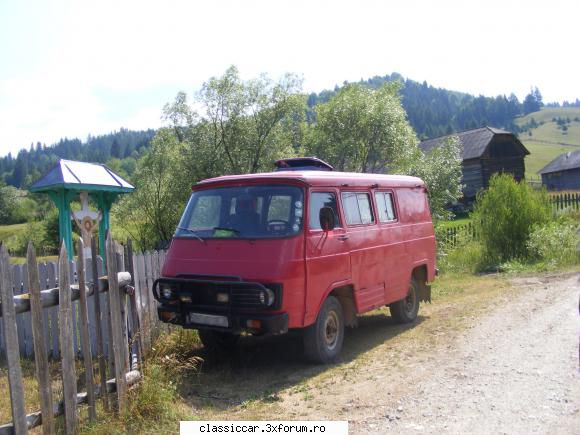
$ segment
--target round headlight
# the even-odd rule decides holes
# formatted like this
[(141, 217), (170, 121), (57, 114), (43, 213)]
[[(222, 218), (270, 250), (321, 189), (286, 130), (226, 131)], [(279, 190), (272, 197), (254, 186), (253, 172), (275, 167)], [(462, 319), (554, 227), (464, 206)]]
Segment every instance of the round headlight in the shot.
[(265, 290), (261, 291), (259, 296), (260, 298), (260, 302), (264, 305), (268, 306), (272, 306), (273, 305), (275, 300), (275, 296), (274, 292), (270, 289), (266, 288)]

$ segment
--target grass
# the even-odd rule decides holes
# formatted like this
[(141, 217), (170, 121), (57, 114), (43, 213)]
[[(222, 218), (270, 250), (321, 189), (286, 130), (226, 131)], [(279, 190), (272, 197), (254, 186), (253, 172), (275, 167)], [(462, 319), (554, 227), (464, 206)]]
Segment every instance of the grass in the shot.
[[(526, 174), (528, 179), (538, 179), (537, 172), (559, 155), (565, 152), (571, 151), (580, 150), (580, 122), (573, 119), (580, 119), (580, 108), (547, 108), (540, 111), (529, 114), (516, 120), (516, 124), (523, 125), (529, 122), (532, 118), (537, 122), (543, 124), (527, 132), (520, 134), (520, 139), (531, 154), (526, 157)], [(565, 132), (558, 128), (557, 123), (552, 121), (553, 118), (569, 118), (571, 122), (567, 124), (568, 130)]]
[[(529, 122), (532, 118), (538, 123), (544, 123), (535, 128), (520, 134), (519, 138), (531, 153), (525, 158), (526, 172), (527, 179), (539, 179), (537, 172), (562, 153), (573, 151), (580, 150), (580, 121), (574, 121), (575, 118), (580, 119), (580, 108), (546, 108), (517, 119), (516, 124), (523, 125)], [(552, 121), (553, 118), (569, 118), (571, 122), (567, 125), (568, 129), (566, 132), (559, 129), (557, 123)]]
[(21, 224), (5, 225), (0, 225), (0, 241), (5, 241), (12, 237), (17, 235), (23, 232), (26, 228), (26, 222)]
[(540, 177), (537, 171), (539, 171), (559, 155), (566, 152), (580, 150), (580, 146), (566, 146), (528, 141), (526, 137), (522, 137), (524, 145), (530, 151), (530, 155), (525, 157), (526, 177), (529, 179), (537, 179)]
[[(528, 123), (533, 118), (537, 123), (544, 122), (552, 122), (552, 118), (569, 118), (572, 120), (576, 117), (580, 117), (580, 108), (576, 107), (568, 107), (564, 108), (544, 108), (538, 112), (534, 112), (522, 117), (517, 118), (516, 122), (519, 126)], [(580, 145), (580, 142), (577, 144)]]

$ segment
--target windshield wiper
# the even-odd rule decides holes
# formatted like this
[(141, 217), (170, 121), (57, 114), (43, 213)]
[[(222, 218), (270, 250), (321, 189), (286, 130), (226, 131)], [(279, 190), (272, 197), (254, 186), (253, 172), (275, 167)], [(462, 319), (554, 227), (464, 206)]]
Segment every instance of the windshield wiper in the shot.
[(198, 235), (195, 230), (189, 229), (191, 228), (181, 227), (177, 227), (178, 230), (182, 230), (187, 232), (191, 234), (196, 238), (203, 243), (205, 243), (205, 240)]
[(214, 229), (212, 230), (218, 230), (229, 231), (233, 232), (237, 234), (241, 234), (241, 231), (234, 228), (227, 227), (223, 227), (217, 226), (212, 228)]

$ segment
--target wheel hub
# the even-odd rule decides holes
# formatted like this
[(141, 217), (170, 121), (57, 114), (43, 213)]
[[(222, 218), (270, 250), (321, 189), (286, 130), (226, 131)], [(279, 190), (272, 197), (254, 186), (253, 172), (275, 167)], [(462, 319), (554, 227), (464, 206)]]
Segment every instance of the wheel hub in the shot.
[(332, 310), (328, 315), (324, 327), (324, 336), (326, 343), (328, 349), (332, 350), (336, 346), (338, 342), (339, 334), (338, 328), (339, 322), (337, 314)]

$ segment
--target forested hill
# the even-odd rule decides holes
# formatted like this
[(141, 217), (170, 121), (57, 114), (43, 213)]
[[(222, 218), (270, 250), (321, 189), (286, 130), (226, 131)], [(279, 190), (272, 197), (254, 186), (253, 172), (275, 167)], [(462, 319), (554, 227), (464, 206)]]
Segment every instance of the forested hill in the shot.
[[(420, 139), (430, 138), (487, 125), (504, 128), (517, 132), (518, 128), (514, 123), (514, 118), (519, 115), (530, 113), (539, 110), (542, 105), (542, 98), (540, 92), (536, 89), (532, 90), (521, 104), (513, 92), (510, 96), (484, 97), (432, 87), (425, 82), (421, 83), (403, 77), (397, 73), (381, 77), (376, 76), (360, 83), (374, 87), (378, 87), (387, 81), (398, 81), (401, 85), (402, 104), (406, 111), (410, 122)], [(316, 103), (328, 101), (337, 91), (338, 87), (333, 90), (327, 90), (309, 95), (308, 102), (309, 107), (313, 107)]]
[(156, 131), (151, 129), (144, 131), (132, 131), (123, 128), (120, 131), (95, 137), (89, 136), (85, 143), (78, 139), (62, 139), (56, 144), (49, 146), (39, 143), (30, 145), (30, 149), (22, 149), (17, 156), (8, 155), (0, 158), (0, 187), (2, 182), (17, 187), (27, 187), (44, 173), (59, 159), (79, 160), (100, 163), (107, 163), (114, 166), (113, 170), (119, 170), (123, 175), (130, 174), (134, 171), (137, 159), (147, 148)]

